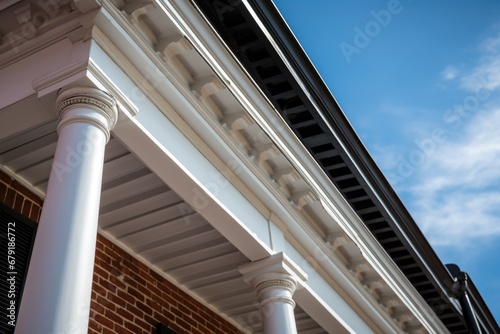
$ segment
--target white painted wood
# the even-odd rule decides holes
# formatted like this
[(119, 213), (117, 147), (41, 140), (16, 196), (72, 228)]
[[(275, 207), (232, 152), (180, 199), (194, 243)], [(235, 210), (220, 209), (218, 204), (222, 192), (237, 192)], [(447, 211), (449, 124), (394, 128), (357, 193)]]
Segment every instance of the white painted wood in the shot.
[(212, 272), (217, 272), (231, 270), (236, 270), (237, 267), (242, 264), (249, 261), (239, 252), (235, 251), (228, 253), (208, 259), (203, 262), (204, 266), (204, 270), (200, 272), (195, 272), (194, 269), (198, 264), (187, 264), (183, 266), (171, 271), (170, 274), (176, 277), (182, 278), (183, 283), (186, 282), (193, 282), (201, 279), (206, 276), (210, 276)]
[(153, 262), (157, 262), (163, 259), (166, 259), (189, 253), (205, 245), (209, 245), (216, 242), (220, 242), (221, 238), (220, 234), (208, 224), (204, 225), (194, 229), (185, 231), (179, 235), (168, 233), (170, 234), (161, 234), (154, 243), (148, 245), (147, 249), (141, 252), (142, 255), (148, 258)]
[(120, 156), (112, 160), (107, 162), (106, 168), (104, 170), (103, 178), (108, 180), (108, 174), (111, 174), (116, 177), (122, 175), (120, 174), (125, 174), (133, 170), (141, 169), (143, 166), (137, 158), (128, 152), (126, 155)]
[[(66, 67), (70, 68), (76, 64), (80, 64), (82, 59), (88, 58), (91, 41), (73, 44), (67, 38), (58, 42), (48, 46), (38, 52), (31, 54), (4, 68), (0, 68), (0, 77), (5, 78), (10, 78), (13, 80), (0, 80), (0, 92), (2, 92), (2, 99), (0, 99), (0, 109), (5, 107), (15, 102), (31, 96), (37, 92), (31, 84), (38, 79), (52, 73), (57, 72)], [(84, 76), (84, 72), (79, 71), (71, 79), (66, 77), (68, 83)], [(65, 83), (52, 87), (52, 92), (62, 87)], [(65, 30), (65, 35), (69, 32)]]
[[(106, 205), (119, 200), (124, 199), (132, 194), (132, 195), (136, 195), (146, 191), (158, 187), (158, 180), (156, 176), (150, 173), (133, 179), (128, 182), (122, 183), (119, 185), (102, 192), (101, 205)], [(133, 189), (131, 194), (124, 191)]]
[(260, 310), (262, 315), (263, 321), (264, 334), (296, 334), (297, 332), (294, 310), (296, 304), (293, 299), (293, 295), (300, 281), (300, 288), (307, 277), (301, 270), (295, 267), (286, 259), (283, 252), (273, 255), (267, 258), (241, 267), (240, 270), (246, 282), (252, 285), (258, 297)]
[(210, 258), (231, 252), (234, 250), (234, 246), (229, 243), (226, 243), (224, 239), (221, 238), (205, 244), (203, 248), (197, 249), (189, 253), (184, 254), (173, 258), (168, 258), (162, 261), (155, 263), (154, 264), (166, 271), (172, 270), (190, 263), (202, 261)]
[[(118, 239), (126, 235), (131, 234), (139, 230), (146, 229), (150, 227), (172, 219), (182, 218), (189, 222), (194, 218), (194, 211), (177, 196), (176, 195), (174, 204), (169, 204), (162, 200), (158, 202), (156, 207), (152, 211), (144, 212), (137, 211), (134, 216), (126, 217), (126, 220), (106, 227), (106, 231), (114, 234)], [(171, 206), (165, 207), (165, 205), (173, 205)]]
[(124, 207), (115, 208), (112, 210), (105, 210), (101, 209), (100, 222), (101, 228), (105, 229), (109, 226), (120, 224), (129, 220), (133, 217), (146, 213), (157, 208), (159, 204), (165, 203), (170, 203), (174, 201), (180, 201), (180, 197), (173, 191), (166, 191), (155, 194), (150, 194), (150, 196), (144, 196), (144, 199), (131, 203)]
[[(0, 80), (1, 97), (0, 105), (5, 104), (1, 102), (11, 103), (16, 102), (15, 105), (10, 105), (4, 108), (0, 107), (0, 116), (2, 120), (0, 123), (0, 139), (4, 140), (8, 138), (12, 139), (5, 143), (6, 147), (10, 147), (15, 146), (15, 137), (27, 130), (34, 127), (49, 123), (50, 127), (50, 122), (55, 120), (55, 115), (53, 111), (40, 104), (39, 101), (35, 95), (31, 95), (18, 102), (17, 98), (11, 96), (11, 90), (18, 85), (15, 83), (10, 86), (4, 85), (10, 80)], [(0, 77), (5, 78), (2, 73), (3, 70), (0, 70)], [(41, 133), (45, 134), (44, 128)], [(12, 99), (10, 102), (5, 102)], [(51, 130), (54, 131), (55, 127)]]
[(30, 266), (25, 285), (16, 331), (20, 333), (87, 333), (98, 220), (98, 216), (105, 145), (109, 139), (109, 133), (117, 118), (116, 105), (113, 98), (99, 90), (87, 88), (72, 88), (59, 94), (58, 105), (61, 121), (58, 126), (59, 138), (48, 188), (33, 250)]
[[(120, 239), (129, 244), (133, 247), (137, 249), (146, 244), (156, 236), (160, 235), (169, 236), (173, 236), (182, 233), (191, 229), (197, 228), (206, 225), (206, 223), (198, 214), (196, 217), (190, 220), (190, 224), (187, 224), (183, 218), (178, 218), (172, 221), (164, 221), (164, 223), (143, 230), (135, 233), (129, 236), (126, 236)], [(170, 217), (166, 217), (167, 220)]]

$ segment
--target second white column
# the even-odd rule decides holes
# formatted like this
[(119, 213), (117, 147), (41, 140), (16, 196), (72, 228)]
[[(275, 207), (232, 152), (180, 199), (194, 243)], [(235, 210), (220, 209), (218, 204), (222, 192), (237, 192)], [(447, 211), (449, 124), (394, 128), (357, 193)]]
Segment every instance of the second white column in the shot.
[(258, 296), (260, 309), (263, 317), (264, 334), (286, 334), (296, 334), (297, 332), (294, 314), (295, 303), (293, 299), (293, 294), (295, 291), (297, 282), (292, 276), (276, 273), (270, 273), (257, 276), (254, 281), (254, 288)]
[(240, 268), (240, 271), (247, 282), (252, 285), (257, 295), (259, 302), (259, 307), (262, 315), (264, 334), (297, 334), (296, 322), (294, 314), (295, 302), (293, 299), (293, 295), (298, 285), (298, 281), (305, 281), (308, 276), (281, 253), (277, 253), (265, 259), (255, 262), (249, 264)]

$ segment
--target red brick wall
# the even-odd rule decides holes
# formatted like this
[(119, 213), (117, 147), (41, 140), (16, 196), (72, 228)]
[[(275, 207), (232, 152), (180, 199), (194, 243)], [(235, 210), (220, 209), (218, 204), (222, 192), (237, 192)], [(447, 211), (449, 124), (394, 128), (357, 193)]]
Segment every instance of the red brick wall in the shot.
[(92, 297), (89, 334), (101, 333), (140, 334), (152, 334), (157, 323), (161, 322), (180, 334), (242, 333), (232, 325), (140, 262), (101, 235), (98, 235)]
[(32, 220), (38, 222), (40, 216), (42, 204), (43, 203), (41, 199), (23, 186), (20, 183), (1, 171), (0, 172), (0, 202), (4, 203), (8, 206), (28, 217)]
[[(97, 242), (89, 327), (88, 334), (154, 334), (157, 323), (161, 322), (180, 334), (224, 334), (241, 333), (238, 329), (182, 291), (101, 235), (98, 235)], [(0, 201), (38, 223), (43, 201), (8, 175), (0, 171)]]

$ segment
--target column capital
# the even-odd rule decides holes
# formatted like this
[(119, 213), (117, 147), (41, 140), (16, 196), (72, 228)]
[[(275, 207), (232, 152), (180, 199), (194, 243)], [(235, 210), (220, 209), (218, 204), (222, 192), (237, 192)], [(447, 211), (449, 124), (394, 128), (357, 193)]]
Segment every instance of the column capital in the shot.
[(297, 287), (297, 281), (293, 276), (279, 273), (265, 273), (257, 276), (253, 282), (253, 286), (259, 300), (261, 308), (270, 303), (277, 302), (282, 302), (287, 303), (295, 307), (295, 303), (293, 299), (293, 295)]
[[(238, 268), (240, 272), (243, 276), (243, 278), (248, 284), (252, 285), (260, 301), (262, 306), (267, 303), (280, 300), (288, 303), (294, 306), (295, 304), (292, 297), (296, 289), (302, 288), (303, 282), (307, 280), (307, 274), (287, 257), (282, 252), (269, 256), (269, 257)], [(286, 292), (284, 295), (278, 291)]]
[(269, 288), (279, 288), (289, 290), (293, 294), (297, 286), (297, 282), (296, 279), (289, 275), (281, 274), (276, 274), (270, 273), (272, 274), (263, 274), (258, 276), (254, 283), (254, 288), (258, 296), (265, 290)]
[(56, 100), (57, 110), (57, 114), (60, 119), (58, 127), (58, 131), (64, 126), (70, 123), (77, 122), (84, 122), (93, 124), (102, 130), (106, 135), (107, 140), (109, 140), (111, 130), (116, 124), (118, 117), (117, 104), (115, 98), (108, 93), (99, 89), (88, 87), (73, 87), (59, 92)]
[(276, 285), (276, 286), (280, 285), (284, 288), (290, 289), (293, 286), (292, 294), (294, 292), (296, 287), (300, 287), (303, 282), (307, 280), (307, 274), (287, 257), (281, 252), (280, 252), (261, 260), (250, 263), (239, 268), (240, 273), (242, 274), (245, 281), (253, 286), (257, 293), (265, 287)]
[(263, 326), (264, 334), (297, 334), (296, 322), (293, 311), (296, 303), (293, 299), (293, 295), (296, 289), (301, 287), (307, 278), (306, 274), (287, 257), (282, 252), (270, 256), (266, 258), (241, 267), (239, 269), (245, 281), (253, 286), (259, 301), (259, 307), (263, 317)]

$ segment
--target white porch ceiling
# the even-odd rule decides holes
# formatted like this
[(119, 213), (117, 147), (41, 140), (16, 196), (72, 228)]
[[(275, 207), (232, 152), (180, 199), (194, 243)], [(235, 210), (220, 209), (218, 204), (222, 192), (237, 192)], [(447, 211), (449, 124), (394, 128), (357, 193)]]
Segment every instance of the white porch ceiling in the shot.
[[(252, 333), (262, 333), (262, 327), (255, 296), (252, 288), (244, 282), (237, 267), (250, 262), (244, 255), (166, 185), (116, 139), (112, 138), (106, 148), (99, 225), (101, 231), (118, 241), (149, 265), (164, 273), (202, 300), (230, 318)], [(0, 165), (21, 178), (42, 194), (45, 194), (57, 140), (56, 128), (57, 120), (53, 120), (0, 140)], [(327, 333), (297, 305), (295, 313), (298, 330), (300, 334)]]

